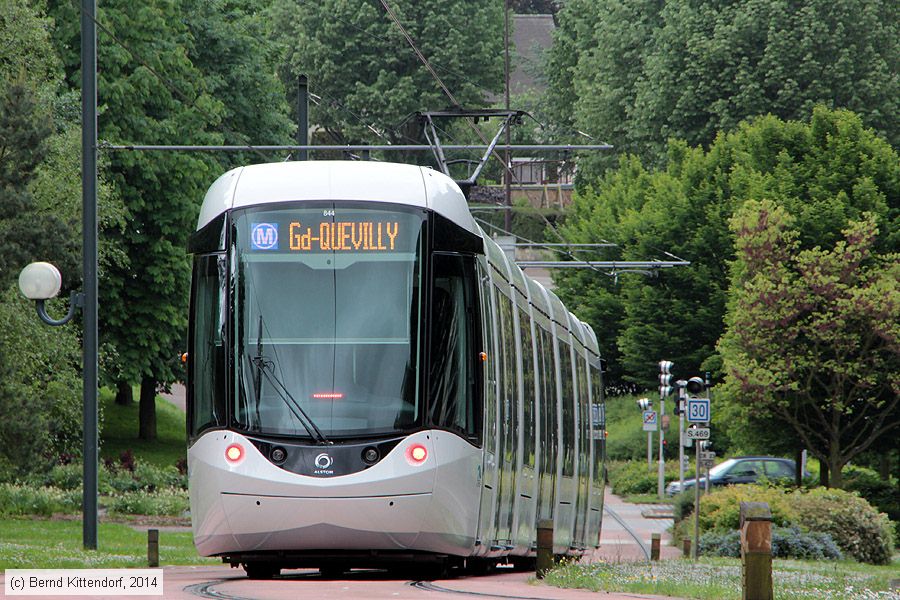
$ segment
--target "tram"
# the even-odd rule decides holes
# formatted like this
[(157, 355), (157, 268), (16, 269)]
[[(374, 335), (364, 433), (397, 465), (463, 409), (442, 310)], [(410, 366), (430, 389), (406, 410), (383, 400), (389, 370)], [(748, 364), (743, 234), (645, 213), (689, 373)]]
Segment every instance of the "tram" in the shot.
[(352, 567), (424, 562), (477, 568), (501, 562), (526, 563), (536, 555), (536, 522), (553, 518), (555, 554), (578, 555), (600, 543), (605, 451), (601, 363), (595, 334), (542, 285), (526, 276), (476, 223), (456, 182), (426, 167), (376, 162), (309, 161), (244, 166), (225, 173), (208, 189), (189, 248), (193, 258), (187, 389), (188, 470), (194, 541), (199, 553), (245, 569), (251, 578), (270, 578), (285, 568), (314, 567), (333, 574)]

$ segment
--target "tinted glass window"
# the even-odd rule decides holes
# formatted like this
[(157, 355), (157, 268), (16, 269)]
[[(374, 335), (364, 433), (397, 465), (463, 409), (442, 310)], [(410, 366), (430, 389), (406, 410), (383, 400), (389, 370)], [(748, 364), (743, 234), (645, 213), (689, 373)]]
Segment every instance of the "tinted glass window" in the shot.
[(474, 360), (476, 352), (473, 347), (474, 302), (472, 284), (474, 277), (472, 259), (465, 259), (460, 255), (435, 254), (433, 258), (433, 281), (431, 305), (430, 382), (430, 420), (434, 425), (460, 431), (471, 437), (476, 436), (478, 432), (475, 403), (475, 373)]
[(575, 398), (573, 380), (573, 365), (571, 357), (571, 348), (567, 343), (559, 342), (560, 362), (560, 375), (562, 386), (562, 406), (563, 422), (561, 443), (563, 460), (562, 476), (574, 476), (575, 455)]
[(231, 264), (236, 282), (233, 302), (236, 376), (233, 415), (236, 427), (250, 431), (318, 438), (320, 433), (325, 436), (347, 437), (390, 433), (406, 429), (421, 421), (418, 399), (418, 359), (423, 215), (420, 211), (374, 210), (330, 204), (319, 207), (235, 211)]
[(524, 451), (523, 460), (526, 465), (534, 466), (535, 441), (534, 436), (535, 430), (534, 415), (535, 393), (534, 352), (531, 330), (531, 321), (528, 315), (524, 310), (520, 309), (519, 314), (520, 334), (522, 346), (523, 388), (524, 399), (523, 410)]
[(760, 476), (764, 475), (764, 469), (761, 461), (751, 460), (753, 461), (740, 461), (727, 473), (731, 476), (736, 477)]
[(793, 478), (795, 475), (795, 470), (789, 465), (779, 461), (765, 461), (764, 465), (765, 469), (765, 475), (770, 479)]
[(195, 258), (192, 297), (193, 314), (191, 335), (192, 345), (190, 353), (191, 381), (189, 418), (191, 434), (196, 434), (211, 426), (224, 424), (225, 382), (225, 307), (226, 263), (224, 255), (208, 255)]

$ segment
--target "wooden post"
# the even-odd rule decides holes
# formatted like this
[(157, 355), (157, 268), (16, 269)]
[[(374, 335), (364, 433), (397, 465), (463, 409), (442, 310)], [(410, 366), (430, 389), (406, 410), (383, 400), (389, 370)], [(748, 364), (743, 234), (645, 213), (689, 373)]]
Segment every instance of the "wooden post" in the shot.
[(772, 515), (767, 503), (757, 502), (740, 502), (741, 559), (742, 563), (742, 600), (773, 600), (772, 558), (771, 549), (771, 533)]
[(536, 569), (536, 578), (543, 579), (546, 573), (550, 571), (553, 567), (554, 562), (553, 545), (553, 531), (554, 525), (552, 520), (540, 520), (537, 525), (537, 546)]
[(148, 529), (148, 566), (154, 568), (159, 566), (159, 529)]
[(683, 538), (683, 557), (687, 558), (691, 557), (691, 538)]
[(661, 533), (651, 533), (651, 561), (658, 561), (660, 557), (660, 551)]

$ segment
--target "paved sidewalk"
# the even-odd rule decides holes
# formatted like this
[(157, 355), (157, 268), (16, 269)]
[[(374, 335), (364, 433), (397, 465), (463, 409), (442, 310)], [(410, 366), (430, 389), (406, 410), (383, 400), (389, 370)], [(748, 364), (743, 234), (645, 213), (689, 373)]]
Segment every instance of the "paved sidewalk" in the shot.
[[(627, 503), (617, 496), (607, 487), (605, 491), (605, 504), (599, 548), (582, 560), (589, 562), (600, 560), (609, 562), (638, 561), (646, 561), (646, 555), (629, 531), (629, 529), (640, 538), (649, 550), (652, 533), (661, 533), (661, 540), (660, 556), (663, 560), (680, 557), (681, 551), (671, 545), (671, 535), (668, 530), (673, 526), (673, 518), (645, 518), (641, 513), (662, 506), (654, 504), (635, 504)], [(619, 517), (624, 524), (619, 522), (614, 516)]]

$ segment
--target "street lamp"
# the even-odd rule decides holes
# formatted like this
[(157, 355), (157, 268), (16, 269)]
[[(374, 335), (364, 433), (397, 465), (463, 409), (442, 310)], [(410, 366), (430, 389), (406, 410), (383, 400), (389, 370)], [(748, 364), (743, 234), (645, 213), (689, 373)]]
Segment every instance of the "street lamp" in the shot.
[[(83, 544), (86, 549), (97, 549), (98, 510), (98, 443), (97, 394), (96, 319), (89, 325), (90, 311), (86, 311), (84, 333), (83, 398), (83, 428)], [(18, 280), (20, 291), (27, 299), (34, 300), (38, 316), (48, 325), (59, 326), (67, 324), (74, 316), (76, 309), (85, 307), (85, 294), (71, 291), (69, 306), (66, 316), (58, 320), (51, 318), (46, 311), (45, 302), (58, 295), (62, 285), (62, 276), (55, 266), (46, 262), (33, 262), (21, 270)], [(93, 297), (94, 314), (96, 314), (96, 293)], [(84, 271), (88, 273), (89, 262)]]
[(59, 270), (52, 263), (42, 262), (33, 262), (26, 266), (20, 273), (18, 281), (21, 293), (27, 298), (35, 301), (38, 315), (47, 325), (59, 326), (66, 324), (74, 317), (75, 310), (83, 305), (83, 295), (76, 292), (71, 293), (68, 313), (63, 319), (57, 320), (50, 317), (46, 311), (45, 305), (46, 301), (57, 296), (61, 288), (62, 280)]

